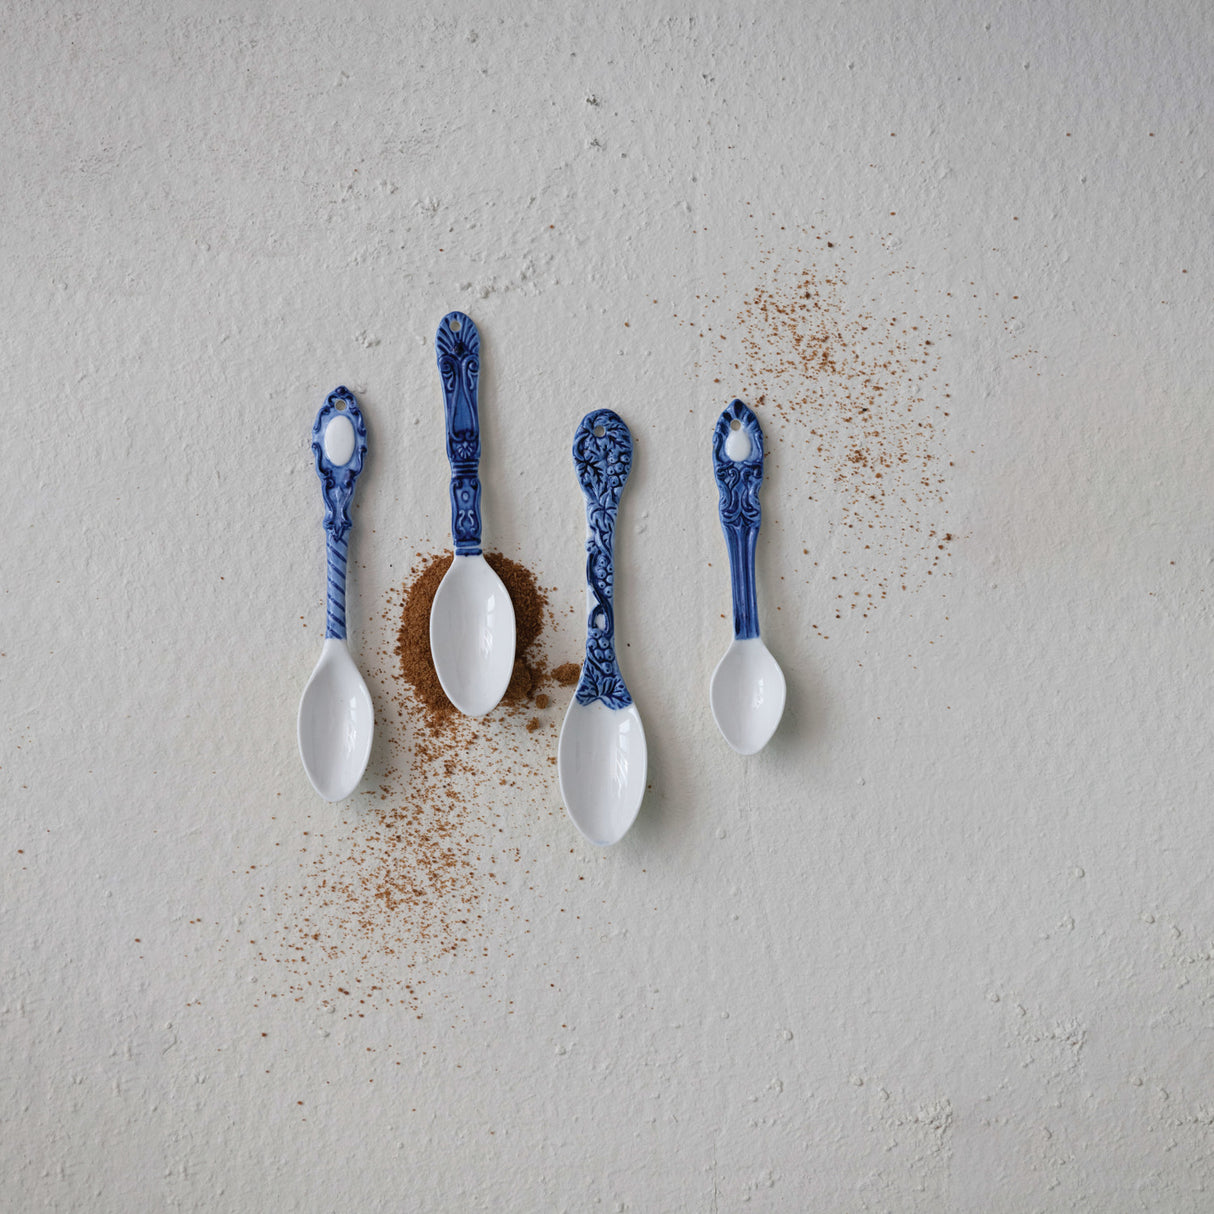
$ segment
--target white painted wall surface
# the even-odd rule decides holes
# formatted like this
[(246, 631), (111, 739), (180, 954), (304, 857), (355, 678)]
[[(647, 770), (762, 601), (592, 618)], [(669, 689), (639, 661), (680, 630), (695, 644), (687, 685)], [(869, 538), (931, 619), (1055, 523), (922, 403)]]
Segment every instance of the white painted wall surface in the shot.
[[(1205, 3), (605, 5), (320, 6), (48, 5), (13, 1), (0, 21), (5, 533), (0, 622), (0, 1154), (6, 1210), (686, 1211), (1207, 1211), (1214, 1207), (1214, 895), (1211, 891), (1211, 86), (1214, 22)], [(341, 952), (342, 985), (370, 973), (418, 982), (417, 1006), (339, 998), (323, 963), (286, 973), (271, 947), (300, 911), (301, 847), (345, 847), (376, 798), (327, 807), (311, 792), (295, 752), (295, 708), (323, 635), (321, 502), (306, 437), (324, 394), (341, 382), (358, 392), (371, 430), (350, 585), (351, 640), (386, 719), (392, 598), (415, 554), (445, 547), (448, 517), (433, 328), (451, 307), (468, 310), (483, 332), (486, 541), (533, 566), (569, 622), (551, 639), (557, 661), (580, 651), (582, 504), (567, 451), (582, 411), (611, 405), (632, 425), (639, 454), (621, 520), (619, 609), (623, 667), (649, 733), (652, 785), (635, 828), (617, 848), (595, 851), (565, 821), (549, 764), (567, 690), (534, 736), (506, 721), (493, 736), (521, 747), (527, 778), (479, 784), (484, 829), (520, 860), (474, 901), (481, 935), (444, 961)], [(843, 317), (923, 323), (939, 362), (926, 387), (942, 481), (931, 521), (955, 536), (932, 578), (911, 515), (882, 514), (871, 575), (895, 583), (870, 616), (833, 619), (837, 581), (850, 572), (847, 484), (814, 467), (806, 418), (776, 421), (790, 379), (759, 368), (736, 321), (748, 296), (808, 268)], [(710, 721), (706, 682), (729, 639), (728, 596), (707, 446), (715, 418), (733, 394), (758, 398), (770, 445), (759, 558), (763, 634), (789, 674), (789, 713), (770, 748), (748, 761), (729, 753)], [(378, 740), (365, 787), (408, 803), (409, 728)]]

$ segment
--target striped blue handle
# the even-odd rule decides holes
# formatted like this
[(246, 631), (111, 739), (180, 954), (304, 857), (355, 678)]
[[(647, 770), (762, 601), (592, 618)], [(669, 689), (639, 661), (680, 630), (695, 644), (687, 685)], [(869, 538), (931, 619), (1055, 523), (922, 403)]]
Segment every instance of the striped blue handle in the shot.
[(345, 596), (347, 566), (348, 538), (339, 538), (331, 531), (327, 534), (326, 566), (326, 638), (346, 639)]
[[(312, 429), (312, 449), (325, 503), (324, 527), (327, 535), (326, 616), (326, 638), (346, 639), (345, 600), (348, 544), (348, 534), (352, 525), (350, 510), (356, 482), (363, 466), (367, 448), (366, 426), (354, 396), (346, 387), (340, 385), (326, 399), (317, 416)], [(343, 463), (335, 463), (326, 447), (326, 433), (331, 422), (338, 417), (347, 418), (353, 430), (353, 448)]]

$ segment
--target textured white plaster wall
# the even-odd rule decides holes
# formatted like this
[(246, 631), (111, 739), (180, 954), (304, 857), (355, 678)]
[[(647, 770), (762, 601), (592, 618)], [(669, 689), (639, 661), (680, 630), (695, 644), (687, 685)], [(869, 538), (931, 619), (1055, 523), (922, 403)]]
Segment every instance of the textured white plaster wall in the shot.
[[(1214, 24), (1206, 4), (846, 3), (670, 6), (403, 4), (367, 16), (348, 6), (68, 5), (10, 1), (0, 16), (5, 516), (0, 629), (0, 1153), (6, 1209), (129, 1210), (1208, 1211), (1214, 1201), (1214, 896), (1211, 892), (1211, 84)], [(560, 812), (554, 774), (481, 797), (531, 875), (485, 905), (484, 940), (425, 973), (419, 1006), (350, 1011), (319, 990), (292, 997), (256, 939), (289, 910), (304, 830), (334, 834), (367, 809), (326, 807), (312, 795), (295, 753), (294, 709), (321, 642), (320, 499), (305, 440), (316, 407), (337, 382), (359, 391), (371, 430), (350, 601), (353, 646), (365, 662), (387, 644), (389, 604), (414, 552), (443, 548), (448, 518), (432, 331), (447, 308), (469, 310), (485, 334), (486, 538), (535, 567), (561, 609), (582, 604), (582, 508), (567, 450), (583, 410), (614, 406), (638, 436), (620, 551), (623, 666), (650, 733), (653, 786), (631, 835), (607, 853), (584, 846)], [(842, 257), (853, 305), (882, 316), (913, 308), (935, 332), (950, 560), (941, 574), (820, 635), (843, 570), (844, 500), (804, 445), (776, 438), (774, 397), (730, 322), (776, 261), (827, 276)], [(706, 442), (725, 402), (763, 391), (771, 444), (760, 574), (764, 633), (790, 676), (789, 713), (773, 745), (751, 761), (726, 752), (707, 713), (706, 680), (728, 639), (728, 601)], [(887, 573), (899, 562), (897, 513), (885, 516)], [(559, 658), (578, 652), (576, 619), (555, 640)], [(367, 787), (397, 759), (380, 743)]]

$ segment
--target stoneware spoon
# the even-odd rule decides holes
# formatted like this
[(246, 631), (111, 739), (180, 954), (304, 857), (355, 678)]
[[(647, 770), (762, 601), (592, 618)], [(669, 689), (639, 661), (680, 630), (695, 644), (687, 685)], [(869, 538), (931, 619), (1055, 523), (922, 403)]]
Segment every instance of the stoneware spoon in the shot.
[(373, 737), (373, 708), (369, 691), (346, 645), (345, 596), (348, 538), (351, 525), (350, 508), (358, 475), (362, 470), (367, 448), (367, 430), (354, 396), (344, 387), (338, 387), (328, 396), (313, 425), (311, 445), (325, 503), (324, 527), (327, 539), (326, 631), (322, 654), (303, 692), (298, 715), (299, 747), (305, 771), (317, 792), (330, 803), (349, 797), (360, 782), (368, 762)]
[(638, 812), (646, 785), (647, 749), (641, 719), (618, 667), (614, 643), (614, 534), (620, 497), (632, 464), (632, 439), (626, 424), (610, 409), (588, 413), (575, 432), (573, 455), (576, 472), (585, 496), (588, 534), (586, 567), (588, 618), (585, 658), (578, 686), (565, 718), (558, 743), (558, 776), (562, 799), (574, 824), (587, 839), (601, 847), (615, 843), (627, 832)]
[(484, 716), (502, 700), (513, 670), (516, 637), (513, 605), (504, 584), (482, 556), (479, 475), (480, 444), (477, 390), (478, 386), (480, 347), (478, 330), (470, 318), (461, 312), (451, 312), (441, 320), (436, 337), (436, 353), (443, 386), (447, 450), (451, 471), (450, 489), (454, 558), (433, 599), (430, 621), (430, 646), (435, 669), (445, 694), (462, 714), (472, 717)]
[(714, 671), (709, 691), (713, 716), (727, 743), (740, 754), (751, 755), (762, 749), (772, 737), (782, 717), (786, 695), (785, 675), (760, 638), (755, 581), (755, 553), (761, 518), (759, 491), (763, 474), (763, 436), (755, 414), (740, 400), (735, 399), (719, 418), (714, 431), (712, 448), (714, 471), (719, 493), (720, 519), (729, 552), (734, 621), (734, 639)]

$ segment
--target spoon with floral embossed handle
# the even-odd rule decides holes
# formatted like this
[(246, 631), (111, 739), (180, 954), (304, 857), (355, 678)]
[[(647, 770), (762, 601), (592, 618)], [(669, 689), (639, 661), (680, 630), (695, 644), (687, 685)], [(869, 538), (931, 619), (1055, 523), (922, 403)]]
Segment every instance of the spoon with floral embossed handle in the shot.
[(632, 437), (625, 423), (612, 411), (604, 409), (588, 413), (575, 432), (573, 455), (576, 472), (585, 496), (588, 537), (586, 570), (588, 617), (585, 658), (578, 687), (565, 717), (558, 744), (558, 776), (562, 799), (573, 822), (588, 840), (603, 847), (615, 843), (627, 832), (638, 812), (646, 786), (647, 752), (642, 721), (619, 670), (614, 645), (614, 534), (620, 497), (632, 464)]
[(451, 469), (450, 488), (454, 558), (433, 599), (429, 628), (432, 660), (444, 692), (460, 712), (473, 718), (485, 715), (499, 703), (510, 681), (515, 659), (515, 617), (512, 603), (504, 584), (482, 555), (479, 475), (480, 441), (477, 391), (480, 361), (479, 332), (471, 319), (461, 312), (451, 312), (441, 320), (436, 336), (436, 352), (443, 388), (447, 451)]
[(786, 683), (781, 669), (760, 638), (755, 580), (755, 553), (761, 518), (759, 493), (763, 472), (763, 438), (756, 416), (741, 400), (735, 399), (719, 418), (714, 431), (712, 447), (714, 471), (719, 491), (720, 518), (729, 553), (734, 619), (734, 639), (714, 671), (710, 687), (710, 702), (714, 718), (727, 743), (740, 754), (749, 755), (763, 749), (778, 727), (785, 705)]
[(304, 690), (298, 713), (298, 742), (304, 769), (317, 792), (328, 802), (340, 801), (351, 795), (364, 776), (373, 737), (374, 714), (370, 693), (346, 645), (345, 597), (348, 537), (351, 526), (350, 505), (367, 450), (367, 430), (354, 396), (343, 386), (329, 394), (314, 423), (311, 444), (325, 503), (324, 527), (327, 537), (326, 631), (322, 654)]

